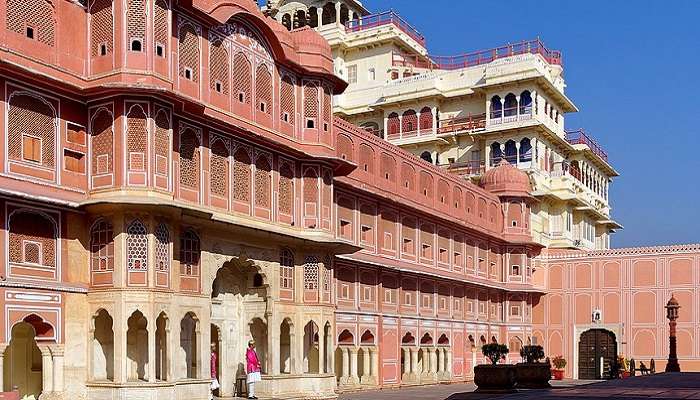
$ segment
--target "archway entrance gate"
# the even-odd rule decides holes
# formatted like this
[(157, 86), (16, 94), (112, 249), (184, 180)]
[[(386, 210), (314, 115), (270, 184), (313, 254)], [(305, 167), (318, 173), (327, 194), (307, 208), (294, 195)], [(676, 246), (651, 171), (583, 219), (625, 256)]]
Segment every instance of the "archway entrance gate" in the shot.
[(614, 361), (617, 356), (617, 344), (615, 334), (605, 329), (591, 329), (581, 334), (579, 342), (578, 373), (578, 379), (602, 379), (608, 377), (610, 366)]

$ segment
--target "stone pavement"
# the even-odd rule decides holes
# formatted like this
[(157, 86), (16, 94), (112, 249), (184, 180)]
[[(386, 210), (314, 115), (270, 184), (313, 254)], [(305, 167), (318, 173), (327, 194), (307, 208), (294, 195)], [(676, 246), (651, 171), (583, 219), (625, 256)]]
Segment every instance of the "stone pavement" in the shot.
[(390, 390), (359, 392), (340, 395), (339, 400), (411, 400), (415, 399), (458, 400), (500, 399), (513, 400), (590, 400), (613, 399), (636, 400), (663, 399), (668, 400), (683, 399), (700, 400), (700, 373), (666, 373), (619, 380), (599, 382), (583, 381), (572, 381), (552, 382), (554, 387), (548, 390), (524, 390), (517, 393), (505, 395), (473, 393), (475, 386), (471, 384), (460, 384), (413, 387)]

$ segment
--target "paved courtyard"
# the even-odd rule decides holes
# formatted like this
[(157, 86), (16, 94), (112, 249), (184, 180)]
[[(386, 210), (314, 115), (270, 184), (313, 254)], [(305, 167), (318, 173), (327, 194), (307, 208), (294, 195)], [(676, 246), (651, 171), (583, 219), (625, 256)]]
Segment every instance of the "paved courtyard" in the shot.
[(438, 385), (421, 387), (344, 394), (340, 396), (340, 400), (408, 400), (419, 399), (452, 400), (505, 399), (527, 400), (562, 399), (580, 400), (591, 399), (623, 399), (628, 400), (647, 399), (695, 399), (700, 400), (700, 373), (670, 373), (644, 376), (621, 380), (599, 382), (583, 381), (571, 381), (553, 382), (554, 388), (547, 390), (524, 390), (517, 393), (505, 395), (473, 393), (475, 386), (471, 384)]

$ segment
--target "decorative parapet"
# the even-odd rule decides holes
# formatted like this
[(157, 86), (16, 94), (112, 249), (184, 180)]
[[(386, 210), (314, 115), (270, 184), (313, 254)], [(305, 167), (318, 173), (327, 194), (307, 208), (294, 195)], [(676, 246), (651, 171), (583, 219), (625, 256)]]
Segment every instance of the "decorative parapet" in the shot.
[(630, 256), (647, 255), (700, 253), (700, 244), (687, 244), (683, 245), (651, 246), (613, 249), (592, 251), (581, 251), (543, 255), (539, 255), (538, 259), (543, 260), (554, 260), (577, 259), (596, 257), (601, 258), (616, 256)]

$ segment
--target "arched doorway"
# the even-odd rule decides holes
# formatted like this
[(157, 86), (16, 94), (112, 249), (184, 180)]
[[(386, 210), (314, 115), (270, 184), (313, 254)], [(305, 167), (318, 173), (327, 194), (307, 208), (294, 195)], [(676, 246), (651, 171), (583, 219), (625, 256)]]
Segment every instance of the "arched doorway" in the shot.
[(18, 389), (21, 397), (29, 399), (38, 398), (42, 392), (42, 354), (36, 342), (37, 333), (33, 325), (28, 322), (23, 321), (13, 326), (11, 332), (11, 338), (10, 343), (4, 354), (5, 365), (4, 370), (4, 390), (10, 391), (15, 385)]
[(617, 356), (617, 346), (616, 337), (613, 332), (603, 329), (591, 329), (581, 334), (579, 342), (578, 375), (578, 379), (602, 379), (607, 376), (610, 366)]

